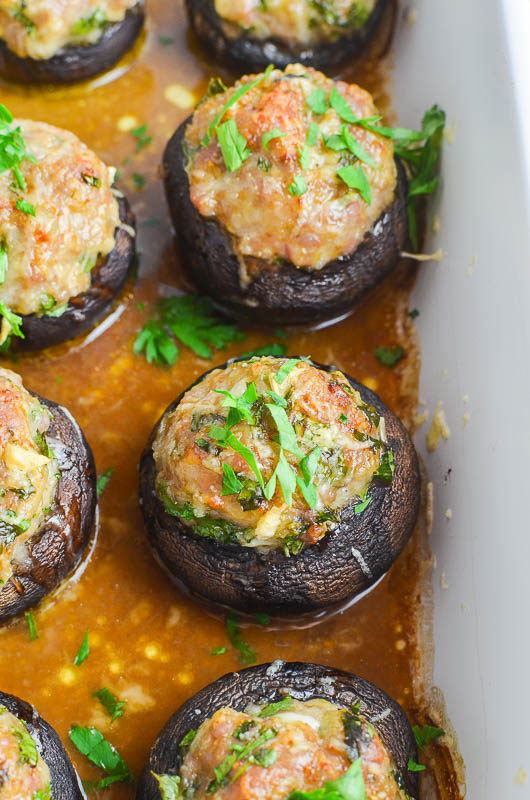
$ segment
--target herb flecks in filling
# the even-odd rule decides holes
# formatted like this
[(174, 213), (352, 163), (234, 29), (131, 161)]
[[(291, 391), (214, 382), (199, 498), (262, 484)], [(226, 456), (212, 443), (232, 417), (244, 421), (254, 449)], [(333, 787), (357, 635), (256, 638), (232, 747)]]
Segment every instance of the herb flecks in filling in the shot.
[[(71, 298), (87, 291), (91, 284), (91, 272), (99, 258), (103, 259), (115, 248), (115, 232), (120, 223), (118, 202), (112, 191), (115, 170), (109, 168), (72, 133), (41, 122), (22, 120), (7, 121), (0, 105), (0, 224), (0, 312), (9, 325), (8, 334), (21, 335), (17, 330), (21, 322), (20, 315), (37, 314), (58, 317), (64, 313)], [(14, 138), (20, 158), (14, 165), (10, 149), (5, 153), (1, 144)], [(3, 324), (1, 341), (6, 338)]]
[[(407, 795), (395, 779), (397, 771), (393, 760), (373, 726), (360, 715), (358, 709), (341, 710), (327, 700), (317, 699), (301, 702), (287, 696), (263, 705), (250, 705), (243, 713), (223, 707), (193, 732), (189, 745), (182, 753), (183, 759), (179, 774), (157, 776), (162, 796), (184, 798), (193, 795), (194, 800), (205, 800), (212, 796), (221, 800), (226, 796), (246, 800), (252, 797), (265, 796), (272, 800), (281, 800), (323, 797), (311, 793), (326, 787), (330, 797), (346, 797), (357, 800), (374, 800), (383, 796), (389, 800), (406, 800)], [(164, 795), (163, 787), (175, 788), (175, 794)], [(349, 791), (340, 793), (346, 782)]]
[(47, 0), (44, 5), (41, 0), (0, 0), (0, 37), (4, 39), (9, 49), (22, 58), (49, 59), (61, 49), (70, 45), (88, 45), (96, 43), (100, 38), (107, 23), (122, 21), (128, 9), (136, 5), (139, 0), (98, 0), (97, 5), (81, 0)]
[(376, 4), (376, 0), (310, 0), (276, 0), (272, 3), (261, 0), (252, 0), (243, 4), (235, 3), (231, 0), (215, 0), (215, 9), (224, 22), (233, 26), (233, 36), (239, 35), (242, 30), (250, 32), (253, 38), (264, 39), (272, 37), (293, 45), (303, 45), (307, 46), (331, 41), (360, 29), (365, 25)]
[(153, 446), (157, 472), (157, 491), (169, 514), (180, 517), (200, 535), (222, 542), (246, 546), (283, 549), (286, 555), (295, 555), (308, 545), (319, 541), (340, 519), (341, 511), (352, 503), (359, 514), (369, 505), (371, 481), (391, 482), (394, 468), (393, 454), (386, 443), (384, 421), (372, 407), (366, 405), (341, 372), (327, 373), (304, 360), (261, 357), (233, 364), (222, 370), (215, 370), (186, 393), (176, 409), (164, 419)]
[(28, 730), (24, 722), (9, 712), (4, 706), (0, 706), (0, 793), (3, 798), (27, 798), (33, 800), (51, 800), (51, 781), (49, 768), (40, 755), (35, 741)]
[[(391, 141), (375, 132), (348, 124), (327, 101), (333, 91), (338, 93), (354, 119), (380, 120), (370, 94), (359, 87), (342, 82), (336, 83), (315, 70), (291, 64), (285, 71), (273, 70), (256, 77), (246, 76), (233, 87), (206, 100), (196, 111), (185, 138), (189, 156), (188, 169), (192, 202), (204, 217), (216, 217), (233, 236), (238, 253), (272, 261), (281, 257), (297, 266), (318, 269), (340, 255), (353, 252), (383, 211), (394, 199), (397, 176)], [(323, 114), (314, 102), (315, 92), (324, 98)]]
[(0, 369), (0, 586), (9, 580), (18, 548), (36, 533), (53, 505), (57, 484), (57, 464), (46, 437), (50, 422), (49, 413), (37, 400), (25, 390), (18, 375), (8, 370)]

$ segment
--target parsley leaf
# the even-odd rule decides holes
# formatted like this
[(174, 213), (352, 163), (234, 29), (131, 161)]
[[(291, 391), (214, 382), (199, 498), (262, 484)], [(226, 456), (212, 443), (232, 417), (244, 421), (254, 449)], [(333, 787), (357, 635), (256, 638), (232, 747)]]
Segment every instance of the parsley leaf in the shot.
[(94, 692), (93, 696), (99, 700), (105, 709), (111, 716), (111, 723), (123, 715), (124, 711), (123, 710), (126, 705), (127, 701), (119, 701), (110, 690), (105, 687)]
[(224, 349), (228, 343), (243, 340), (245, 336), (236, 325), (225, 323), (215, 312), (211, 300), (194, 295), (183, 295), (164, 299), (159, 303), (156, 317), (145, 324), (133, 343), (133, 351), (138, 355), (145, 351), (145, 355), (149, 363), (155, 363), (159, 365), (172, 366), (177, 360), (179, 352), (175, 339), (191, 349), (201, 358), (210, 359), (214, 356), (211, 348)]
[(272, 475), (264, 489), (264, 495), (269, 501), (273, 496), (276, 489), (276, 483), (279, 481), (286, 504), (291, 508), (292, 502), (292, 495), (296, 488), (296, 476), (291, 466), (287, 460), (282, 448), (281, 449), (276, 467)]
[(264, 150), (269, 151), (268, 145), (271, 140), (285, 137), (287, 134), (279, 129), (277, 128), (273, 128), (262, 135), (261, 143)]
[(342, 133), (346, 146), (357, 159), (376, 169), (381, 169), (374, 160), (365, 150), (360, 143), (346, 125), (343, 124)]
[(417, 318), (420, 314), (419, 310), (415, 308), (408, 312), (408, 316), (413, 320)]
[(179, 775), (157, 774), (151, 771), (152, 776), (157, 780), (162, 800), (179, 800), (182, 796), (180, 788), (180, 779)]
[(274, 68), (274, 65), (269, 65), (265, 72), (252, 81), (245, 83), (239, 87), (233, 94), (213, 120), (205, 136), (201, 142), (201, 147), (207, 147), (212, 137), (222, 120), (227, 110), (236, 104), (238, 100), (256, 86), (266, 79)]
[(215, 656), (225, 654), (227, 649), (226, 646), (222, 646), (215, 648), (210, 651), (210, 656)]
[(36, 217), (35, 207), (27, 201), (23, 199), (19, 198), (16, 202), (16, 209), (28, 215)]
[(237, 494), (243, 487), (243, 483), (238, 479), (232, 467), (226, 463), (222, 464), (223, 469), (222, 496)]
[(88, 635), (90, 630), (87, 628), (81, 645), (77, 654), (74, 659), (74, 665), (79, 667), (87, 658), (90, 652), (89, 640)]
[(289, 187), (289, 191), (292, 195), (297, 196), (302, 196), (308, 191), (308, 187), (307, 183), (302, 175), (297, 175), (293, 177), (293, 181)]
[(26, 763), (33, 767), (37, 765), (39, 757), (38, 751), (35, 742), (30, 734), (25, 730), (20, 730), (14, 727), (11, 729), (12, 735), (19, 740), (18, 746), (19, 752), (19, 762), (22, 764)]
[(415, 740), (418, 748), (421, 749), (429, 743), (444, 735), (445, 731), (440, 728), (428, 725), (424, 725), (422, 730), (418, 725), (414, 725), (412, 729), (414, 734)]
[(392, 347), (377, 347), (374, 351), (374, 355), (381, 364), (390, 368), (394, 367), (405, 355), (403, 348), (399, 345)]
[(321, 453), (320, 447), (317, 445), (310, 453), (301, 460), (299, 465), (303, 478), (296, 477), (298, 486), (304, 498), (311, 509), (315, 509), (317, 502), (317, 494), (315, 486), (312, 482), (317, 470), (320, 459)]
[(271, 620), (270, 615), (264, 612), (255, 612), (254, 615), (259, 624), (263, 627), (267, 626), (270, 622)]
[(365, 800), (366, 794), (365, 786), (362, 774), (361, 763), (361, 759), (359, 758), (351, 764), (348, 770), (342, 777), (335, 781), (329, 781), (325, 783), (323, 787), (309, 792), (295, 791), (289, 795), (288, 800)]
[(290, 358), (292, 359), (287, 359), (277, 372), (275, 373), (274, 378), (278, 384), (282, 384), (288, 375), (297, 364), (301, 363), (305, 359), (297, 358)]
[(96, 727), (81, 727), (74, 724), (69, 733), (70, 739), (76, 748), (94, 764), (106, 772), (106, 776), (93, 787), (100, 789), (117, 782), (132, 782), (132, 775), (126, 763), (112, 744), (106, 740), (102, 733)]
[(426, 769), (426, 767), (427, 766), (416, 763), (412, 758), (409, 758), (407, 766), (408, 771), (417, 772), (422, 771)]
[(388, 450), (382, 455), (380, 464), (378, 468), (374, 473), (373, 477), (385, 483), (391, 483), (392, 481), (395, 469), (394, 456), (392, 450)]
[(255, 474), (262, 489), (265, 488), (262, 474), (258, 466), (253, 451), (244, 445), (230, 432), (228, 428), (220, 428), (214, 425), (210, 430), (209, 437), (231, 448), (245, 459)]
[(320, 115), (325, 114), (329, 107), (326, 90), (318, 88), (314, 90), (307, 96), (306, 101), (307, 104), (315, 114)]
[(254, 663), (257, 661), (258, 655), (243, 638), (236, 614), (231, 612), (227, 615), (226, 624), (228, 636), (231, 644), (235, 649), (239, 651), (241, 662), (245, 665), (249, 665)]
[(233, 172), (240, 168), (245, 160), (251, 155), (251, 151), (247, 146), (247, 142), (244, 136), (239, 132), (236, 122), (234, 118), (230, 118), (225, 122), (219, 125), (217, 129), (217, 135), (226, 168), (230, 171)]
[(292, 453), (298, 457), (303, 459), (303, 453), (300, 448), (297, 441), (297, 437), (293, 427), (290, 422), (284, 408), (271, 403), (267, 403), (266, 407), (273, 419), (278, 432), (277, 440), (280, 444), (282, 448)]
[(5, 281), (8, 265), (8, 259), (7, 252), (4, 247), (0, 245), (0, 285), (2, 285)]
[(373, 498), (371, 496), (367, 497), (359, 503), (354, 506), (354, 514), (357, 515), (361, 514), (368, 507), (372, 501)]
[(274, 715), (285, 710), (289, 709), (293, 702), (291, 696), (287, 696), (279, 701), (271, 703), (263, 707), (257, 716), (261, 718), (269, 717)]
[(353, 165), (348, 165), (337, 170), (338, 177), (351, 189), (357, 190), (364, 201), (370, 206), (371, 201), (371, 188), (365, 173), (362, 167), (357, 167)]
[(132, 130), (131, 129), (131, 134), (136, 140), (136, 152), (138, 152), (152, 142), (153, 137), (147, 134), (147, 125), (145, 124)]
[(140, 190), (144, 188), (146, 183), (146, 181), (143, 175), (139, 173), (135, 172), (134, 172), (132, 176), (132, 179), (136, 189)]
[(34, 617), (31, 610), (25, 614), (27, 620), (28, 626), (29, 637), (30, 641), (33, 641), (39, 638), (39, 637)]
[(22, 338), (26, 338), (21, 328), (22, 322), (22, 317), (13, 312), (2, 302), (0, 302), (0, 316), (5, 319), (9, 326), (9, 330), (6, 339), (12, 335)]
[(110, 467), (103, 473), (97, 478), (96, 489), (96, 495), (98, 499), (106, 487), (111, 477), (115, 470), (115, 467)]

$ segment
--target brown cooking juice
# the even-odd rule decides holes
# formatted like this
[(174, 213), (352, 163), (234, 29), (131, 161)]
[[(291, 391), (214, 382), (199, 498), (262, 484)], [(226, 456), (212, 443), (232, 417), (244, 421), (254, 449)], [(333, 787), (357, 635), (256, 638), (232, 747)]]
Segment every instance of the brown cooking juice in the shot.
[[(22, 373), (26, 387), (67, 407), (77, 419), (93, 449), (99, 473), (115, 468), (100, 500), (97, 538), (76, 575), (34, 611), (39, 638), (30, 642), (26, 620), (19, 619), (0, 632), (0, 689), (29, 700), (58, 731), (84, 781), (103, 777), (67, 740), (71, 724), (94, 725), (114, 744), (137, 777), (155, 737), (171, 713), (192, 694), (222, 674), (240, 668), (238, 654), (228, 642), (223, 615), (202, 606), (175, 587), (154, 560), (146, 541), (138, 501), (138, 461), (151, 429), (168, 404), (205, 370), (243, 352), (278, 340), (272, 331), (247, 329), (247, 339), (215, 353), (212, 363), (199, 358), (183, 345), (176, 365), (166, 370), (133, 354), (132, 343), (158, 298), (184, 286), (165, 203), (159, 165), (165, 143), (202, 94), (216, 68), (201, 53), (187, 29), (182, 3), (151, 0), (145, 37), (113, 71), (88, 83), (68, 88), (23, 88), (0, 83), (0, 99), (16, 117), (39, 119), (73, 131), (108, 163), (119, 168), (118, 185), (127, 193), (138, 220), (139, 278), (130, 284), (111, 315), (99, 328), (74, 344), (2, 364)], [(432, 644), (421, 632), (429, 622), (430, 564), (424, 523), (420, 525), (400, 559), (374, 589), (349, 607), (295, 623), (245, 626), (243, 634), (263, 662), (276, 659), (312, 661), (352, 671), (376, 683), (403, 704), (412, 722), (440, 721), (425, 704)], [(386, 404), (411, 428), (417, 405), (419, 358), (414, 327), (407, 311), (416, 267), (407, 261), (345, 321), (316, 330), (288, 330), (288, 354), (310, 354), (316, 361), (337, 366), (379, 393)], [(424, 780), (424, 797), (459, 797), (447, 747), (439, 743), (419, 758), (431, 768)], [(378, 106), (388, 113), (387, 62), (374, 59), (346, 75), (372, 91)], [(127, 703), (124, 715), (113, 723), (92, 693), (105, 686)], [(374, 358), (375, 347), (400, 344), (407, 355), (392, 370)], [(133, 785), (116, 784), (99, 793), (108, 800), (134, 797)], [(89, 628), (90, 655), (79, 668), (72, 662)], [(151, 142), (140, 149), (131, 130), (146, 123)], [(225, 645), (226, 654), (212, 656), (212, 649)]]

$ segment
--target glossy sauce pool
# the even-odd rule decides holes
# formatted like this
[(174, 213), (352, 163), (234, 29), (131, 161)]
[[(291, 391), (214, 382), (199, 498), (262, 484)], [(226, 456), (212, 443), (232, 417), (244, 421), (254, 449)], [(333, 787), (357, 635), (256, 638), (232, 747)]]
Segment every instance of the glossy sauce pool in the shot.
[[(130, 199), (138, 221), (139, 276), (122, 297), (112, 316), (84, 339), (62, 348), (4, 364), (21, 372), (27, 387), (67, 407), (80, 423), (94, 451), (99, 474), (112, 466), (115, 470), (101, 498), (97, 541), (76, 575), (34, 613), (40, 638), (30, 643), (25, 619), (15, 622), (0, 633), (0, 689), (29, 700), (58, 731), (84, 781), (103, 777), (67, 741), (71, 724), (96, 725), (117, 748), (137, 777), (155, 737), (171, 713), (190, 695), (219, 676), (242, 666), (227, 639), (224, 619), (177, 590), (154, 561), (145, 538), (138, 503), (138, 459), (152, 427), (168, 404), (201, 373), (228, 358), (278, 339), (270, 331), (247, 330), (247, 340), (215, 353), (213, 362), (202, 361), (183, 346), (177, 365), (166, 371), (133, 354), (131, 344), (157, 299), (182, 284), (159, 172), (162, 151), (170, 135), (191, 109), (177, 107), (199, 99), (216, 67), (205, 60), (187, 30), (182, 4), (150, 0), (146, 37), (116, 69), (90, 83), (67, 89), (26, 89), (0, 84), (0, 100), (17, 116), (42, 120), (74, 131), (108, 163), (120, 168), (119, 184)], [(428, 634), (430, 561), (424, 524), (420, 524), (410, 544), (386, 577), (367, 595), (347, 609), (295, 624), (245, 627), (244, 635), (263, 662), (276, 659), (314, 661), (355, 672), (379, 685), (404, 705), (412, 722), (440, 721), (427, 701), (431, 648)], [(288, 354), (308, 354), (321, 363), (334, 364), (374, 389), (411, 430), (417, 404), (419, 357), (407, 301), (416, 270), (408, 261), (347, 320), (315, 331), (290, 330)], [(440, 745), (420, 755), (431, 768), (424, 780), (424, 797), (458, 797), (448, 749)], [(389, 113), (386, 80), (388, 64), (372, 61), (346, 75), (372, 91), (380, 108)], [(113, 723), (92, 693), (105, 686), (128, 703), (123, 717)], [(393, 370), (380, 365), (374, 356), (376, 346), (401, 345), (407, 355)], [(136, 139), (123, 128), (146, 124), (151, 143), (136, 153)], [(100, 793), (110, 800), (134, 797), (133, 786), (117, 784)], [(88, 627), (91, 654), (79, 668), (72, 663)], [(137, 189), (133, 174), (145, 178), (145, 188)], [(211, 656), (211, 649), (226, 645), (226, 654)], [(423, 614), (417, 614), (421, 597)]]

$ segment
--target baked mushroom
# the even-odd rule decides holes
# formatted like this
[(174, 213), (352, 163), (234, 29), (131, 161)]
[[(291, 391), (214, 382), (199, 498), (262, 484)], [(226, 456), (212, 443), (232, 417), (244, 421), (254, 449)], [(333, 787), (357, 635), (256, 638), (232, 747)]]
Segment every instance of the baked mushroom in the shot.
[(88, 330), (109, 310), (125, 283), (135, 255), (135, 221), (126, 199), (113, 185), (115, 170), (107, 166), (72, 133), (41, 122), (26, 120), (14, 121), (5, 107), (0, 107), (0, 147), (2, 170), (0, 174), (0, 312), (2, 319), (0, 343), (28, 350), (40, 349), (66, 341)]
[(368, 588), (389, 569), (413, 531), (419, 509), (420, 483), (417, 455), (405, 428), (373, 392), (336, 370), (297, 358), (264, 357), (236, 361), (206, 373), (170, 405), (154, 429), (140, 462), (140, 497), (147, 534), (155, 555), (175, 580), (208, 601), (249, 612), (300, 613), (342, 602)]
[(266, 797), (270, 800), (302, 800), (322, 795), (306, 794), (329, 784), (329, 797), (404, 800), (418, 797), (416, 773), (408, 771), (409, 760), (417, 757), (413, 733), (401, 707), (384, 692), (366, 680), (342, 671), (309, 663), (277, 661), (225, 675), (192, 697), (172, 716), (156, 739), (139, 781), (136, 800), (158, 800), (170, 797), (188, 797), (187, 788), (193, 786), (193, 797), (198, 800), (231, 798), (237, 800)]
[(41, 717), (33, 706), (15, 696), (0, 692), (0, 790), (3, 800), (80, 800), (85, 797), (78, 776), (57, 734), (51, 726)]
[(19, 376), (8, 369), (0, 369), (0, 624), (36, 604), (57, 586), (78, 564), (93, 532), (96, 497), (96, 477), (92, 453), (78, 425), (66, 409), (25, 389)]
[(70, 83), (86, 79), (109, 69), (131, 48), (142, 29), (145, 17), (145, 0), (53, 0), (0, 0), (0, 75), (8, 80), (25, 83)]
[(188, 15), (194, 32), (216, 60), (227, 62), (229, 66), (243, 70), (263, 70), (271, 63), (282, 69), (293, 62), (322, 69), (336, 68), (358, 56), (376, 31), (389, 4), (388, 0), (294, 0), (255, 0), (234, 2), (230, 0), (186, 0)]
[(258, 76), (245, 76), (229, 90), (217, 81), (211, 85), (210, 94), (177, 130), (167, 145), (164, 158), (166, 196), (189, 278), (201, 293), (209, 295), (227, 314), (269, 324), (308, 323), (348, 312), (397, 265), (407, 237), (407, 181), (404, 168), (395, 158), (392, 139), (378, 132), (380, 119), (370, 94), (357, 86), (331, 80), (318, 71), (294, 64), (281, 71), (271, 69)]

